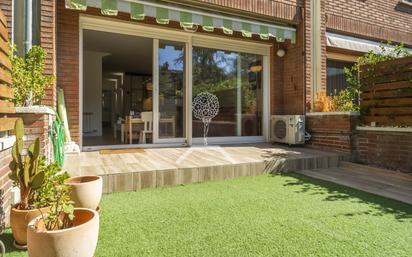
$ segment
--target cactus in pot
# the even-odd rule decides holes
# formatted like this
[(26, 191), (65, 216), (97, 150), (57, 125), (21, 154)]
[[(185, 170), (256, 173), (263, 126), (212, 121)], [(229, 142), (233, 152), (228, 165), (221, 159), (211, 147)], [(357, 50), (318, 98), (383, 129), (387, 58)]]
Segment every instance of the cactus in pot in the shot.
[(39, 192), (45, 180), (45, 163), (44, 158), (40, 154), (40, 141), (38, 138), (25, 150), (23, 138), (24, 134), (24, 127), (22, 119), (18, 119), (15, 124), (15, 131), (16, 141), (11, 150), (12, 160), (9, 165), (11, 172), (9, 173), (9, 177), (20, 190), (20, 203), (16, 204), (11, 210), (10, 215), (10, 222), (14, 239), (14, 246), (19, 249), (26, 249), (27, 239), (27, 225), (32, 219), (47, 211), (49, 207), (39, 206), (35, 203), (39, 197)]
[(24, 147), (24, 143), (23, 139), (24, 133), (24, 126), (22, 120), (18, 119), (15, 124), (15, 131), (16, 141), (12, 148), (12, 160), (9, 165), (11, 172), (8, 177), (20, 188), (21, 203), (17, 207), (22, 210), (32, 209), (30, 208), (33, 203), (34, 192), (42, 186), (44, 179), (44, 170), (39, 168), (40, 166), (40, 141), (38, 137), (29, 147), (25, 152)]

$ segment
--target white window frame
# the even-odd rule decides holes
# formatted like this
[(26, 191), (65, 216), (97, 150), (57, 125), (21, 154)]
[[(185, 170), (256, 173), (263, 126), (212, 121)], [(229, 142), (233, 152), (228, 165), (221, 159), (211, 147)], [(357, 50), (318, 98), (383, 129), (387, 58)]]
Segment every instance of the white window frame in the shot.
[(410, 1), (406, 0), (400, 0), (400, 2), (405, 4), (408, 5), (412, 6), (412, 1), (408, 0)]
[[(262, 136), (238, 137), (212, 137), (208, 138), (208, 143), (213, 144), (252, 143), (265, 142), (269, 141), (270, 99), (270, 63), (269, 59), (272, 43), (259, 42), (259, 43), (243, 39), (230, 38), (223, 36), (192, 33), (170, 28), (164, 28), (154, 25), (134, 23), (107, 18), (81, 14), (79, 20), (79, 130), (79, 137), (80, 147), (85, 150), (109, 149), (139, 147), (153, 147), (190, 145), (202, 142), (202, 138), (192, 138), (192, 111), (186, 111), (186, 137), (184, 140), (178, 139), (159, 139), (158, 136), (158, 96), (155, 96), (158, 91), (158, 49), (156, 49), (159, 40), (167, 40), (186, 43), (186, 57), (187, 67), (185, 76), (187, 80), (186, 85), (186, 107), (192, 106), (192, 47), (195, 46), (227, 50), (245, 53), (257, 54), (263, 56), (263, 105)], [(136, 36), (150, 38), (154, 39), (154, 60), (153, 64), (154, 92), (153, 104), (154, 120), (154, 127), (153, 144), (142, 145), (140, 144), (131, 144), (108, 146), (83, 147), (83, 138), (82, 134), (83, 128), (83, 63), (83, 31), (85, 29)]]

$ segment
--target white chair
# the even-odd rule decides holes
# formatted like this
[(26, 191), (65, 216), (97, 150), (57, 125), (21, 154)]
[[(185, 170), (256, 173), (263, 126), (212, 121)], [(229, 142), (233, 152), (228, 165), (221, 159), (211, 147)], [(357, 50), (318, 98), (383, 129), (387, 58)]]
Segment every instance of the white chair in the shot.
[(139, 144), (145, 144), (146, 142), (146, 135), (149, 134), (153, 135), (153, 112), (142, 112), (141, 115), (141, 119), (143, 122), (144, 126), (143, 130), (140, 131), (139, 140)]

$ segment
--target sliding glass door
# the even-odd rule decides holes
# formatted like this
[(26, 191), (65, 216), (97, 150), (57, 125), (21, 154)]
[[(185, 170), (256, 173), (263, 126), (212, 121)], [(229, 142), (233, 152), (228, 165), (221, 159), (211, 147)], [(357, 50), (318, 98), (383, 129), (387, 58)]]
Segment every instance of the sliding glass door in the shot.
[[(263, 57), (259, 55), (251, 54), (200, 47), (193, 47), (192, 57), (193, 61), (192, 76), (192, 98), (203, 92), (211, 93), (217, 97), (220, 106), (218, 115), (214, 118), (210, 124), (208, 136), (221, 138), (226, 137), (259, 136), (263, 135), (262, 123), (263, 103), (262, 77), (263, 71)], [(201, 121), (194, 118), (192, 122), (192, 131), (193, 137), (203, 137), (203, 125)]]
[(163, 143), (174, 142), (176, 143), (185, 142), (186, 138), (186, 113), (188, 110), (185, 103), (186, 91), (186, 43), (162, 40), (158, 40), (154, 43), (158, 45), (157, 49), (157, 64), (158, 76), (157, 84), (158, 84), (156, 100), (158, 109), (156, 118), (157, 122), (157, 143)]

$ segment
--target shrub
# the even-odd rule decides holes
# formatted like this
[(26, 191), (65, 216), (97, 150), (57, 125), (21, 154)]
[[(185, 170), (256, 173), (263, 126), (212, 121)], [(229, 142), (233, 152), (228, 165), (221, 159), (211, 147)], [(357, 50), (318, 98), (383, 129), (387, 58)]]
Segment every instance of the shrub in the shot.
[(17, 56), (15, 46), (12, 46), (12, 50), (10, 54), (10, 58), (12, 65), (12, 83), (14, 90), (14, 103), (18, 106), (30, 106), (34, 104), (39, 104), (45, 95), (45, 88), (51, 86), (55, 79), (55, 76), (44, 75), (44, 63), (46, 56), (45, 50), (39, 46), (33, 46), (24, 57)]

